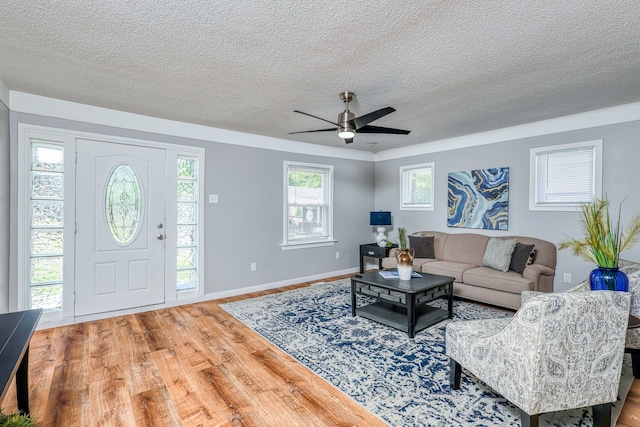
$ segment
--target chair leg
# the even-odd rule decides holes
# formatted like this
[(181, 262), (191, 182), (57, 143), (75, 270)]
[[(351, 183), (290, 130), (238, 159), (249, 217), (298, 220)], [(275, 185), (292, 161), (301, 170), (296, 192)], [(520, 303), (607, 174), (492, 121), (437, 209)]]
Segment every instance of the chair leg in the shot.
[(460, 364), (450, 357), (450, 385), (453, 390), (458, 390), (460, 387), (461, 372), (461, 368)]
[(592, 407), (593, 419), (593, 427), (611, 427), (611, 415), (612, 403), (605, 403), (607, 404), (595, 405)]
[(531, 415), (527, 414), (527, 413), (520, 409), (521, 419), (521, 426), (524, 427), (538, 427), (539, 419), (539, 414)]

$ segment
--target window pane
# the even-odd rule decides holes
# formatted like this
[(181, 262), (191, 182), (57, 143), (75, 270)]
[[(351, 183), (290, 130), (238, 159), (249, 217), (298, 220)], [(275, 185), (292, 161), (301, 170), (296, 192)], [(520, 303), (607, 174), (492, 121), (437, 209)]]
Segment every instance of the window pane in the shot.
[(41, 308), (47, 311), (61, 310), (62, 306), (63, 254), (64, 172), (64, 145), (38, 140), (30, 140), (30, 162), (31, 168), (30, 191), (31, 210), (30, 215), (30, 261), (29, 265), (30, 287), (30, 308)]
[(63, 185), (63, 181), (64, 175), (56, 172), (53, 173), (49, 172), (40, 172), (34, 171), (32, 174), (32, 198), (37, 199), (55, 199), (62, 200), (64, 196), (63, 193), (64, 188)]
[(177, 207), (177, 211), (178, 223), (183, 224), (192, 224), (196, 222), (196, 211), (197, 207), (195, 203), (178, 203)]
[(63, 231), (60, 229), (53, 229), (49, 230), (43, 229), (32, 229), (31, 234), (31, 255), (62, 255), (63, 251)]
[(61, 282), (63, 278), (63, 257), (48, 257), (44, 258), (31, 258), (31, 283), (40, 283)]
[(177, 228), (177, 246), (191, 246), (195, 245), (196, 237), (196, 227), (192, 225), (179, 225)]
[(330, 208), (331, 171), (330, 167), (315, 167), (311, 165), (300, 165), (288, 164), (287, 169), (286, 181), (287, 191), (287, 224), (285, 232), (285, 242), (293, 241), (298, 242), (306, 240), (313, 241), (329, 240), (331, 236), (329, 212)]
[(189, 178), (195, 180), (197, 171), (196, 164), (196, 159), (189, 159), (181, 157), (178, 160), (177, 171), (177, 175), (179, 179)]
[(31, 149), (31, 159), (32, 169), (37, 170), (46, 170), (59, 172), (63, 172), (63, 162), (64, 158), (63, 153), (63, 147), (58, 145), (48, 144), (44, 142), (32, 142)]
[(179, 201), (196, 201), (196, 189), (195, 182), (191, 181), (182, 181), (178, 183), (177, 192), (177, 196)]
[(53, 226), (63, 227), (63, 201), (32, 201), (32, 227)]
[(177, 272), (177, 288), (180, 292), (180, 290), (189, 290), (197, 288), (197, 271), (194, 269), (189, 269), (187, 270), (181, 270)]
[(177, 268), (180, 269), (190, 267), (196, 267), (196, 248), (177, 248)]
[(116, 241), (123, 244), (130, 242), (134, 237), (139, 227), (141, 214), (141, 190), (137, 175), (130, 166), (123, 164), (115, 168), (108, 182), (106, 190), (105, 199), (106, 218), (109, 230)]
[(583, 143), (562, 145), (555, 147), (547, 147), (531, 150), (532, 160), (532, 193), (530, 206), (533, 208), (538, 207), (542, 209), (569, 208), (593, 201), (598, 195), (598, 180), (601, 180), (601, 174), (596, 168), (598, 154), (601, 150), (601, 141), (591, 141)]
[(49, 286), (31, 287), (31, 308), (36, 309), (41, 308), (45, 311), (61, 310), (62, 306), (62, 285), (53, 285)]
[(401, 167), (400, 170), (401, 195), (402, 199), (401, 204), (401, 209), (433, 210), (433, 163), (430, 164), (416, 165)]
[(198, 289), (197, 279), (198, 275), (197, 265), (198, 255), (198, 193), (199, 189), (198, 180), (198, 161), (194, 158), (179, 156), (177, 164), (177, 249), (176, 270), (178, 291), (185, 291)]

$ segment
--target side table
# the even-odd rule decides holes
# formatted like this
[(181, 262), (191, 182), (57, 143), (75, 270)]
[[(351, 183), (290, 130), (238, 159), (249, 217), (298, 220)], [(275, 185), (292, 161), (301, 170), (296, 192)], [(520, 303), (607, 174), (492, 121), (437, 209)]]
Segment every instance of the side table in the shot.
[(381, 247), (374, 243), (366, 244), (360, 245), (360, 273), (364, 273), (364, 257), (368, 257), (377, 258), (379, 261), (379, 269), (382, 269), (382, 259), (389, 256), (390, 249), (397, 247), (397, 244), (390, 247)]

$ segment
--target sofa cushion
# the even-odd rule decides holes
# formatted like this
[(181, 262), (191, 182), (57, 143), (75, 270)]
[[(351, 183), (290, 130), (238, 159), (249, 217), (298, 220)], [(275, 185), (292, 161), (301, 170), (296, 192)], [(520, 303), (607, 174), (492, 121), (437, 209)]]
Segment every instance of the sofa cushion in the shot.
[(512, 239), (504, 240), (496, 238), (490, 238), (487, 243), (484, 253), (482, 265), (488, 267), (504, 272), (508, 271), (511, 260), (516, 244), (516, 240)]
[(463, 273), (469, 269), (477, 268), (477, 265), (446, 261), (436, 261), (427, 263), (422, 266), (422, 272), (432, 274), (454, 277), (456, 282), (462, 282)]
[[(441, 260), (446, 261), (458, 262), (478, 266), (482, 265), (483, 256), (489, 237), (484, 235), (468, 233), (459, 233), (457, 234), (450, 234), (447, 238), (444, 245)], [(439, 253), (436, 249), (436, 255)]]
[(412, 236), (408, 236), (410, 243), (410, 247), (414, 249), (416, 258), (428, 258), (435, 259), (434, 240), (434, 236), (424, 237)]
[(534, 246), (533, 244), (527, 245), (521, 243), (517, 243), (511, 258), (511, 262), (509, 266), (509, 270), (512, 270), (522, 274), (531, 257)]
[(520, 294), (523, 291), (533, 290), (533, 283), (531, 280), (524, 278), (519, 274), (514, 271), (501, 272), (488, 267), (476, 267), (476, 268), (465, 270), (463, 276), (463, 283), (470, 285), (507, 292)]

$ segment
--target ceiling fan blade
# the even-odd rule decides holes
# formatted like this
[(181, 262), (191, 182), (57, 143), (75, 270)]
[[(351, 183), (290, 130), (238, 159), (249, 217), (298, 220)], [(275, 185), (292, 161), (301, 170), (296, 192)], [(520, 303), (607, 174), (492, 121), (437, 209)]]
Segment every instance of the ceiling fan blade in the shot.
[(335, 132), (336, 130), (336, 128), (328, 128), (330, 129), (325, 129), (311, 130), (305, 131), (293, 132), (287, 133), (290, 134), (309, 133), (314, 132), (320, 132), (331, 131)]
[(297, 110), (294, 110), (294, 112), (301, 114), (318, 119), (332, 124), (337, 127), (338, 126), (337, 123), (332, 122), (328, 120), (318, 117), (314, 115)]
[(347, 138), (349, 139), (344, 139), (345, 143), (348, 144), (353, 143), (353, 138)]
[(410, 133), (410, 131), (399, 129), (367, 125), (357, 130), (357, 133), (376, 133), (395, 134), (406, 135)]
[(356, 130), (358, 130), (365, 126), (369, 123), (393, 112), (397, 110), (391, 107), (386, 107), (353, 119), (352, 121)]

